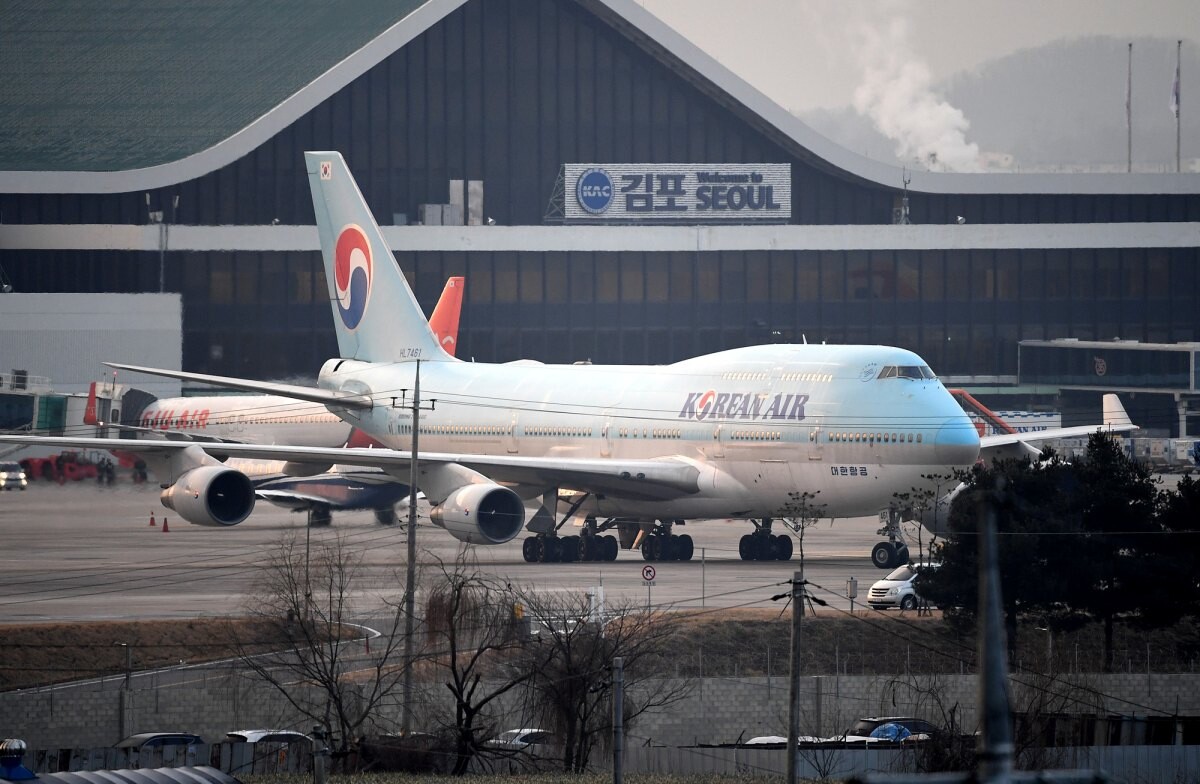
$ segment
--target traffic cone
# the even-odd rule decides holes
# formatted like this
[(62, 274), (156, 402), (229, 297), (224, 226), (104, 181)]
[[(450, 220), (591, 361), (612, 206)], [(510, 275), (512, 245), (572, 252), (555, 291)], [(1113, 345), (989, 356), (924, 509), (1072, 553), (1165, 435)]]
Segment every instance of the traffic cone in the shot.
[(150, 516), (149, 522), (149, 526), (151, 527), (155, 527), (156, 525), (155, 517), (153, 511)]
[(169, 532), (168, 524), (168, 520), (165, 515), (162, 522), (162, 531), (165, 533)]

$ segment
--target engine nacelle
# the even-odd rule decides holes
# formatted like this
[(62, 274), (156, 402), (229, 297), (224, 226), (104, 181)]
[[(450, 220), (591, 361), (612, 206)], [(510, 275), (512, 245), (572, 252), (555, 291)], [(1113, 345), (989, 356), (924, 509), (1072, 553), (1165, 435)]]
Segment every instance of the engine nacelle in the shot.
[(444, 501), (429, 512), (432, 522), (442, 527), (457, 539), (466, 543), (493, 545), (507, 543), (521, 531), (525, 517), (525, 509), (520, 497), (512, 490), (493, 483), (467, 484), (450, 493)]
[(932, 507), (927, 508), (911, 516), (926, 529), (937, 536), (944, 537), (948, 534), (948, 523), (952, 504), (954, 500), (966, 487), (966, 483), (960, 483), (949, 492), (941, 496)]
[(197, 525), (216, 526), (234, 526), (245, 520), (254, 508), (255, 494), (249, 478), (241, 472), (221, 466), (202, 466), (186, 472), (171, 486), (162, 491), (160, 500), (164, 506), (176, 512), (186, 521)]

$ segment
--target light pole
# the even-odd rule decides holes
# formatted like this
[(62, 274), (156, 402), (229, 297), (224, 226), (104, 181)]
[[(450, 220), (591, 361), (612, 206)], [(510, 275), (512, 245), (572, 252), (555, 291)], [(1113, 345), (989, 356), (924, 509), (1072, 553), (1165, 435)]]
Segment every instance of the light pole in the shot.
[(1053, 674), (1053, 649), (1052, 645), (1053, 641), (1053, 634), (1051, 629), (1048, 627), (1034, 627), (1039, 631), (1045, 632), (1047, 635), (1047, 674)]
[(175, 222), (179, 199), (179, 195), (175, 195), (172, 199), (172, 208), (170, 220), (166, 220), (164, 210), (150, 210), (151, 199), (148, 191), (145, 195), (145, 201), (148, 211), (148, 219), (159, 226), (159, 293), (165, 293), (165, 253), (168, 243), (169, 224)]

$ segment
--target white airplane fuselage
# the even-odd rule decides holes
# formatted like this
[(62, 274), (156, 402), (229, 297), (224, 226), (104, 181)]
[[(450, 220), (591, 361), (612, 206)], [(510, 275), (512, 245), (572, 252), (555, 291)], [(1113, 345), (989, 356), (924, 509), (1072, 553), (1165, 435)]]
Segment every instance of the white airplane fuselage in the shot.
[[(421, 362), (420, 452), (426, 452), (622, 460), (660, 458), (688, 462), (700, 470), (697, 492), (669, 500), (603, 496), (594, 499), (596, 514), (654, 519), (733, 517), (780, 517), (796, 515), (800, 492), (817, 493), (807, 504), (822, 517), (850, 517), (875, 514), (893, 502), (895, 492), (928, 484), (922, 477), (972, 465), (980, 452), (977, 432), (958, 404), (936, 378), (877, 377), (886, 367), (925, 368), (921, 358), (907, 350), (874, 346), (768, 345), (729, 350), (661, 367), (532, 364), (488, 365), (450, 361)], [(410, 450), (415, 363), (377, 365), (332, 359), (321, 372), (320, 386), (396, 400), (365, 412), (343, 411), (341, 415), (391, 448)]]
[(159, 399), (149, 404), (138, 417), (138, 425), (143, 428), (198, 437), (254, 443), (320, 447), (339, 447), (346, 443), (352, 428), (320, 404), (271, 395), (226, 395)]

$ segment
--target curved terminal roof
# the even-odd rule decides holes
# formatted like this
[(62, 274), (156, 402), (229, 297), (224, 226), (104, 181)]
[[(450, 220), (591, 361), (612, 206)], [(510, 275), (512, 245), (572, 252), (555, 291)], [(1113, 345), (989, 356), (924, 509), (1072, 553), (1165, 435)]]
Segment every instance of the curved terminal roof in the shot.
[(37, 781), (50, 782), (57, 784), (240, 784), (239, 780), (215, 768), (204, 766), (148, 769), (132, 769), (97, 771), (82, 771), (39, 774)]
[[(445, 17), (469, 0), (214, 0), (190, 3), (129, 0), (118, 5), (69, 0), (48, 4), (32, 0), (17, 0), (1, 5), (0, 88), (0, 139), (0, 193), (114, 193), (156, 188), (200, 177), (241, 158)], [(869, 185), (900, 188), (901, 169), (856, 154), (821, 136), (632, 0), (578, 0), (802, 160)], [(1200, 193), (1200, 174), (959, 174), (910, 171), (910, 190), (932, 193), (973, 194), (1022, 193), (1111, 194)]]

